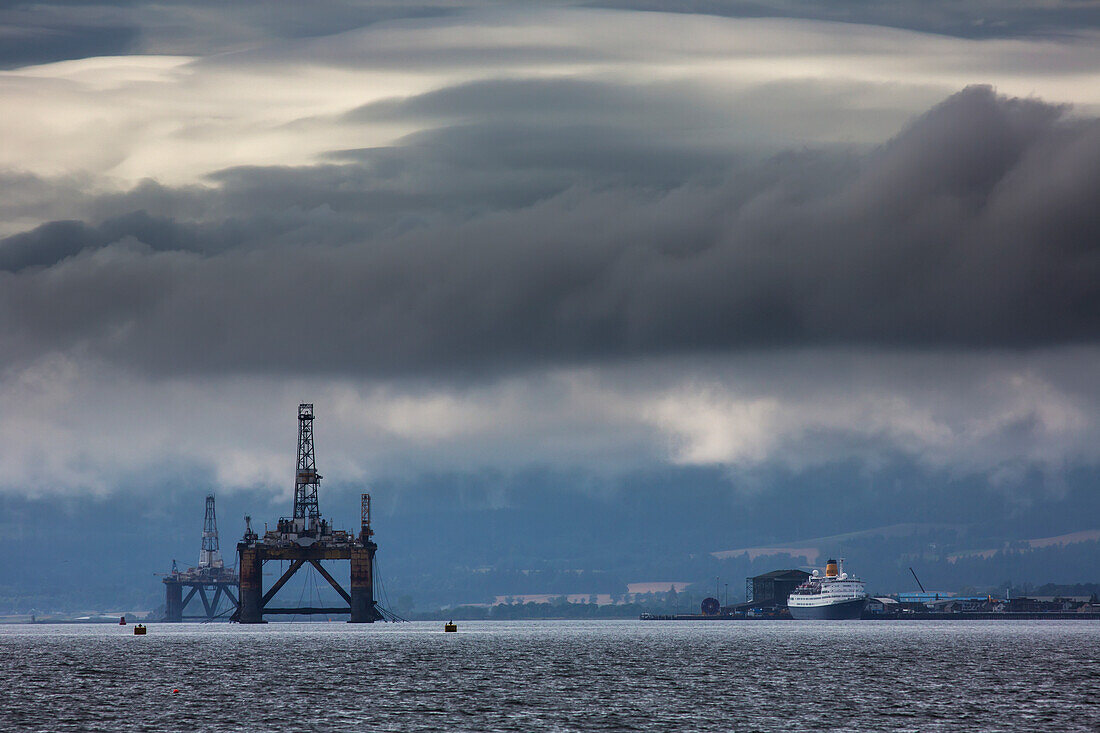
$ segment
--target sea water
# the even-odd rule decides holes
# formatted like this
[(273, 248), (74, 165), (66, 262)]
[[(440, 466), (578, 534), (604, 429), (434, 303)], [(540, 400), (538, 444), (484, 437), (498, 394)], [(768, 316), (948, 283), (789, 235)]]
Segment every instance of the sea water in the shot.
[(984, 621), (814, 622), (528, 621), (524, 622), (460, 622), (458, 633), (443, 633), (442, 622), (360, 625), (337, 623), (273, 623), (261, 626), (218, 624), (148, 624), (148, 636), (134, 636), (130, 625), (0, 626), (0, 729), (26, 731), (330, 731), (755, 730), (947, 731), (1100, 730), (1100, 621)]

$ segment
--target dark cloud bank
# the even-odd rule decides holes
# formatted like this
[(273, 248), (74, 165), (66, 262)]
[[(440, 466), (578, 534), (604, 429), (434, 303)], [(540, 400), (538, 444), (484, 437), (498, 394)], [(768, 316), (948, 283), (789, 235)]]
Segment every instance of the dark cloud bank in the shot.
[(1100, 26), (1100, 4), (1089, 0), (1054, 0), (1050, 2), (1038, 2), (1003, 0), (922, 0), (918, 2), (899, 2), (895, 0), (593, 0), (592, 5), (609, 8), (704, 14), (735, 17), (784, 17), (877, 25), (972, 38), (1005, 37), (1063, 33)]
[[(0, 331), (8, 366), (72, 348), (153, 371), (251, 371), (352, 373), (378, 376), (523, 367), (650, 355), (793, 346), (1034, 347), (1095, 341), (1100, 334), (1100, 124), (1038, 101), (997, 97), (989, 88), (973, 86), (926, 113), (881, 148), (866, 154), (800, 151), (758, 161), (598, 124), (577, 127), (531, 123), (454, 124), (413, 136), (398, 147), (347, 152), (314, 167), (232, 169), (216, 175), (214, 188), (168, 189), (149, 182), (128, 193), (85, 202), (84, 221), (55, 221), (0, 242)], [(397, 115), (393, 106), (372, 113)]]
[[(96, 56), (147, 53), (205, 55), (233, 50), (275, 39), (297, 39), (326, 36), (379, 23), (474, 12), (509, 12), (509, 7), (530, 9), (530, 4), (509, 2), (447, 1), (399, 2), (395, 0), (315, 0), (307, 5), (250, 0), (232, 3), (192, 0), (169, 4), (127, 0), (46, 3), (0, 0), (0, 26), (5, 29), (0, 46), (0, 69)], [(868, 24), (972, 38), (1012, 37), (1065, 34), (1100, 28), (1100, 4), (1091, 0), (1058, 0), (1043, 3), (996, 0), (922, 0), (918, 2), (879, 0), (561, 0), (538, 5), (587, 6), (630, 11), (651, 11), (736, 17), (774, 17)], [(405, 64), (417, 62), (415, 57), (403, 60)]]
[(275, 3), (264, 0), (245, 0), (233, 3), (193, 0), (168, 4), (138, 0), (106, 0), (102, 2), (65, 1), (52, 3), (0, 0), (0, 69), (99, 56), (122, 55), (138, 53), (204, 55), (228, 51), (274, 39), (298, 39), (325, 36), (386, 21), (440, 16), (462, 10), (457, 2), (402, 2), (398, 0), (315, 0), (309, 4)]

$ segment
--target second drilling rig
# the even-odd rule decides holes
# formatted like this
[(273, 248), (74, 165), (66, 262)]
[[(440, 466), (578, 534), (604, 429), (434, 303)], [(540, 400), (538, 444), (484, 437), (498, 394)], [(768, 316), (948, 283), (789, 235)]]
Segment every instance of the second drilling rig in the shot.
[[(209, 621), (225, 617), (219, 608), (223, 596), (236, 607), (238, 602), (234, 594), (238, 585), (238, 576), (234, 570), (225, 567), (220, 551), (215, 509), (215, 496), (209, 493), (206, 497), (202, 540), (198, 566), (181, 572), (173, 559), (172, 570), (163, 579), (166, 591), (166, 605), (165, 620), (169, 622), (181, 622), (187, 619), (201, 619)], [(186, 608), (197, 592), (206, 612), (202, 615), (185, 615)], [(182, 595), (185, 587), (189, 589), (187, 596)], [(208, 592), (213, 592), (212, 597), (208, 596)]]
[[(291, 517), (279, 518), (275, 530), (266, 531), (262, 537), (253, 531), (250, 517), (246, 517), (246, 533), (237, 546), (240, 588), (239, 610), (232, 619), (244, 624), (264, 623), (264, 614), (349, 614), (351, 623), (368, 623), (385, 620), (400, 620), (377, 605), (374, 593), (374, 560), (377, 547), (370, 524), (370, 494), (362, 494), (361, 526), (358, 535), (342, 530), (333, 530), (331, 524), (320, 516), (318, 502), (318, 487), (322, 476), (317, 472), (313, 436), (314, 405), (303, 402), (298, 409), (298, 442), (293, 513)], [(279, 591), (306, 563), (310, 563), (346, 603), (347, 607), (277, 607), (268, 605)], [(350, 593), (322, 565), (321, 560), (350, 560)], [(290, 561), (289, 567), (266, 593), (263, 588), (263, 564), (271, 560)]]

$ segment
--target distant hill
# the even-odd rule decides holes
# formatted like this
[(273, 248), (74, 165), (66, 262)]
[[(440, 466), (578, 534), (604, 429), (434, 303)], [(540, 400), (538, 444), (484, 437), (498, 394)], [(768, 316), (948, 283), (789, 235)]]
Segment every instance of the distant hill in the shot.
[(1100, 540), (1100, 529), (1093, 529), (1064, 534), (1052, 537), (1012, 541), (1006, 541), (1001, 547), (978, 550), (967, 550), (948, 556), (949, 560), (953, 561), (967, 557), (980, 557), (989, 558), (999, 551), (1014, 549), (1021, 549), (1024, 545), (1028, 548), (1038, 548), (1054, 546), (1063, 546), (1083, 542), (1095, 541)]
[(710, 552), (714, 558), (725, 559), (746, 555), (752, 560), (762, 556), (789, 555), (793, 558), (803, 558), (808, 565), (821, 564), (821, 546), (833, 546), (859, 538), (870, 537), (909, 537), (933, 531), (944, 531), (965, 532), (966, 525), (933, 524), (929, 523), (902, 523), (828, 536), (790, 542), (777, 545)]
[[(507, 476), (493, 474), (423, 477), (405, 483), (379, 480), (372, 485), (379, 579), (395, 609), (422, 610), (462, 604), (490, 604), (500, 596), (608, 596), (620, 603), (634, 583), (652, 583), (663, 594), (671, 583), (690, 595), (713, 595), (717, 577), (721, 594), (737, 601), (744, 596), (745, 577), (781, 568), (818, 565), (835, 552), (878, 594), (915, 589), (911, 566), (928, 587), (960, 591), (965, 588), (1086, 583), (1100, 581), (1095, 517), (1100, 516), (1100, 470), (1069, 477), (1064, 491), (1053, 497), (1038, 485), (1008, 494), (977, 481), (934, 481), (912, 466), (900, 465), (891, 480), (876, 478), (876, 490), (856, 480), (858, 467), (840, 465), (793, 475), (777, 470), (745, 489), (724, 470), (672, 469), (623, 477), (595, 490), (567, 472), (535, 471)], [(0, 582), (0, 613), (155, 608), (164, 602), (164, 588), (155, 573), (167, 571), (174, 557), (183, 565), (193, 564), (199, 550), (204, 496), (211, 485), (210, 476), (182, 477), (172, 486), (141, 487), (106, 497), (0, 497), (0, 549), (7, 561)], [(218, 513), (222, 552), (230, 562), (247, 513), (257, 527), (289, 512), (289, 504), (264, 491), (218, 494)], [(326, 485), (320, 499), (322, 512), (339, 528), (353, 528), (358, 521), (360, 485)], [(831, 511), (821, 511), (825, 495)]]

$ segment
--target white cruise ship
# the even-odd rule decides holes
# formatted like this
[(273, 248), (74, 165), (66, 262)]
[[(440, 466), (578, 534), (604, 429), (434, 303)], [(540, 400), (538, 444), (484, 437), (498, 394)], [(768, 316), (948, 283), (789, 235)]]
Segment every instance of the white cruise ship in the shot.
[(868, 600), (864, 584), (858, 578), (850, 577), (843, 569), (843, 558), (839, 562), (830, 558), (827, 564), (824, 577), (819, 576), (819, 570), (814, 570), (812, 576), (789, 595), (787, 605), (792, 617), (796, 619), (854, 619), (859, 618)]

